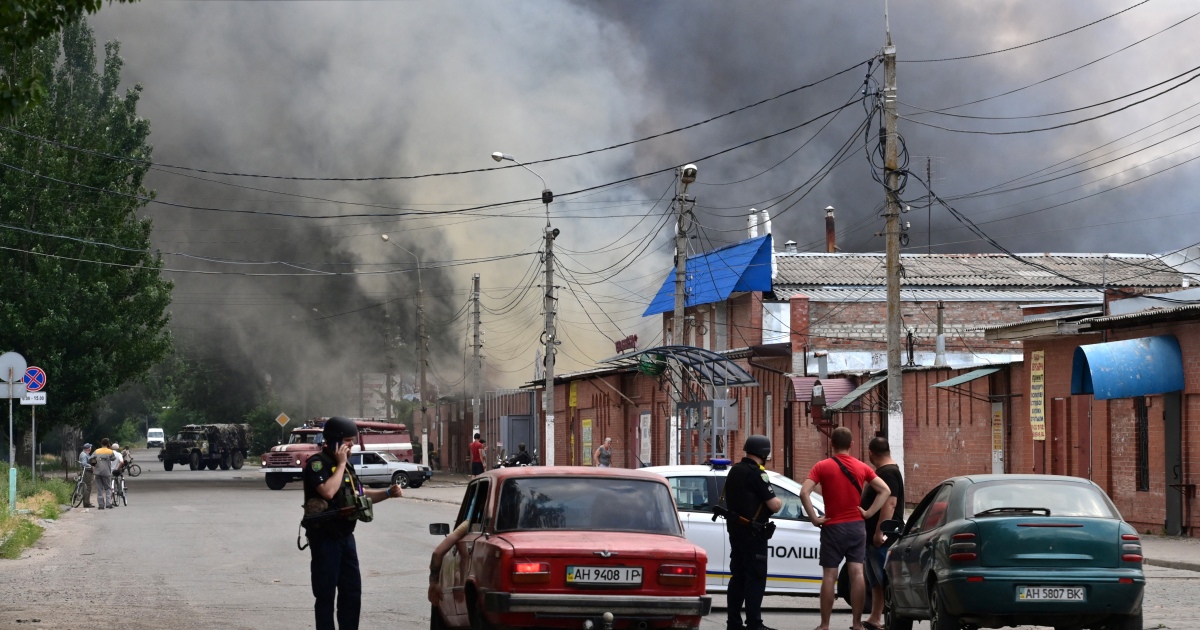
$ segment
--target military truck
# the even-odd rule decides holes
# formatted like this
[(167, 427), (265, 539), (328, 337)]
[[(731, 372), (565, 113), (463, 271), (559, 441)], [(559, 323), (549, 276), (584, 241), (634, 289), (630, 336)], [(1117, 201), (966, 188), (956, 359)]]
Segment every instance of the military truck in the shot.
[(187, 464), (191, 470), (199, 470), (206, 467), (210, 470), (215, 470), (218, 466), (223, 470), (242, 468), (248, 450), (251, 433), (249, 426), (244, 424), (213, 424), (197, 425), (191, 424), (184, 426), (178, 434), (167, 440), (164, 448), (160, 451), (159, 456), (166, 471), (171, 471), (176, 464), (182, 465)]
[[(287, 443), (275, 446), (261, 456), (261, 467), (267, 487), (273, 490), (281, 490), (291, 481), (302, 479), (303, 468), (310, 457), (319, 452), (324, 444), (323, 428), (327, 418), (315, 418), (292, 430)], [(413, 446), (406, 425), (381, 421), (371, 418), (352, 418), (359, 431), (356, 442), (352, 448), (352, 452), (369, 451), (389, 452), (402, 462), (413, 461)]]

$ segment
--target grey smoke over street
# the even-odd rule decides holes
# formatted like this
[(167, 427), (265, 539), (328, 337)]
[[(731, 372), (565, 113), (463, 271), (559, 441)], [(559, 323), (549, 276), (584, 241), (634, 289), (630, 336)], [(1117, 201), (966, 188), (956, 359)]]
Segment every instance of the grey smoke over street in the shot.
[[(883, 2), (147, 2), (106, 7), (90, 20), (100, 41), (121, 40), (126, 83), (145, 86), (139, 112), (151, 120), (155, 162), (221, 171), (289, 176), (365, 178), (501, 167), (488, 157), (497, 150), (531, 161), (596, 149), (688, 125), (852, 68), (827, 82), (689, 130), (609, 151), (532, 166), (558, 196), (550, 208), (565, 266), (559, 297), (564, 340), (559, 370), (586, 367), (613, 353), (611, 339), (637, 333), (644, 344), (657, 336), (658, 319), (638, 317), (670, 267), (670, 172), (576, 195), (567, 193), (695, 161), (698, 233), (692, 247), (703, 251), (744, 237), (748, 209), (770, 207), (777, 246), (790, 239), (806, 250), (823, 246), (823, 207), (838, 207), (839, 245), (846, 251), (880, 251), (882, 187), (872, 180), (859, 126), (868, 116), (860, 103), (799, 129), (701, 161), (705, 156), (790, 128), (861, 97), (868, 64), (884, 43)], [(536, 254), (546, 217), (538, 200), (469, 211), (464, 208), (538, 198), (543, 184), (524, 168), (413, 180), (320, 182), (237, 177), (157, 167), (146, 180), (161, 200), (192, 206), (309, 216), (375, 215), (313, 219), (184, 209), (151, 204), (157, 248), (226, 260), (214, 262), (165, 255), (167, 268), (222, 274), (174, 273), (173, 328), (182, 344), (246, 365), (248, 374), (315, 388), (358, 370), (382, 371), (384, 346), (399, 344), (400, 370), (412, 374), (416, 283), (414, 255), (421, 258), (436, 385), (444, 394), (462, 387), (466, 318), (461, 317), (473, 272), (483, 276), (488, 377), (493, 386), (529, 381), (542, 317)], [(986, 189), (1075, 157), (1195, 105), (1200, 80), (1099, 120), (1052, 131), (1007, 135), (972, 135), (919, 126), (914, 120), (960, 130), (1020, 131), (1052, 126), (1103, 114), (1176, 86), (1188, 76), (1110, 104), (1048, 117), (996, 120), (920, 114), (1012, 91), (1097, 60), (1194, 14), (1194, 3), (1156, 0), (1069, 35), (1004, 53), (953, 61), (914, 63), (1016, 47), (1078, 27), (1136, 4), (1136, 0), (1079, 3), (1027, 1), (975, 3), (927, 0), (890, 3), (890, 25), (899, 60), (900, 125), (914, 174), (924, 178), (926, 156), (932, 161), (934, 191), (945, 199)], [(1195, 241), (1193, 210), (1196, 132), (1168, 138), (1196, 125), (1188, 111), (1060, 167), (1063, 179), (1017, 191), (954, 201), (954, 205), (1011, 251), (1170, 251)], [(1147, 88), (1194, 67), (1199, 16), (1105, 59), (1049, 82), (949, 112), (978, 117), (1030, 116), (1085, 107)], [(910, 251), (994, 252), (935, 205), (927, 221), (924, 185), (908, 180)], [(313, 270), (390, 275), (260, 276), (230, 274), (301, 274)], [(840, 154), (845, 160), (825, 176), (823, 166)], [(385, 336), (384, 315), (400, 333)], [(382, 232), (411, 253), (382, 242)], [(1159, 146), (1115, 160), (1161, 139)], [(873, 147), (878, 120), (867, 124)]]

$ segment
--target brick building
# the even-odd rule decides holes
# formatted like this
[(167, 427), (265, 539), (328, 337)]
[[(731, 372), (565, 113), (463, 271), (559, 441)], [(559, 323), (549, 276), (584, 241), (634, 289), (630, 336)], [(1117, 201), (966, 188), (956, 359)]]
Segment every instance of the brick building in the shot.
[(1092, 479), (1106, 490), (1126, 519), (1144, 532), (1200, 536), (1200, 512), (1196, 503), (1200, 472), (1197, 468), (1200, 447), (1200, 323), (1200, 291), (1194, 290), (1110, 302), (1108, 315), (1085, 317), (1068, 316), (991, 328), (985, 332), (989, 338), (1023, 341), (1029, 375), (1015, 381), (1023, 403), (1015, 408), (1010, 454), (1014, 471), (1073, 475)]

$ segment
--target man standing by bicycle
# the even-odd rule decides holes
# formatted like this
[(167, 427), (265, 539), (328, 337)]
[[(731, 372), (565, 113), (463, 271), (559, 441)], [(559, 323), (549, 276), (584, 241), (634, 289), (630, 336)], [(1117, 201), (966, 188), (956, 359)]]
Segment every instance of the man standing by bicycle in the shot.
[(112, 473), (115, 454), (109, 447), (108, 437), (101, 440), (101, 447), (92, 454), (90, 460), (94, 471), (96, 483), (97, 509), (111, 509), (112, 505)]
[(81, 467), (84, 486), (83, 503), (83, 508), (91, 508), (96, 507), (91, 501), (92, 488), (94, 477), (92, 466), (90, 462), (90, 458), (92, 451), (92, 445), (89, 443), (85, 443), (78, 459)]

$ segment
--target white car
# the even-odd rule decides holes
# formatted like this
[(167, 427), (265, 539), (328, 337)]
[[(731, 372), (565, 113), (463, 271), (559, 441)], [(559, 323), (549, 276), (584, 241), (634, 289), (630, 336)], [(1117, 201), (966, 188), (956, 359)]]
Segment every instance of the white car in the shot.
[(356, 473), (364, 485), (373, 486), (396, 484), (404, 488), (418, 488), (433, 475), (430, 468), (419, 464), (401, 461), (389, 452), (362, 451), (350, 453), (349, 460)]
[[(772, 595), (794, 595), (817, 596), (821, 587), (822, 570), (819, 564), (820, 530), (811, 524), (800, 500), (801, 484), (769, 470), (768, 477), (776, 495), (783, 503), (781, 510), (770, 518), (778, 527), (769, 542), (768, 574), (766, 593)], [(710, 466), (690, 465), (647, 467), (641, 470), (657, 473), (667, 478), (674, 495), (687, 539), (704, 548), (708, 554), (706, 586), (709, 593), (726, 593), (730, 575), (729, 560), (730, 553), (725, 521), (720, 518), (713, 522), (713, 506), (720, 499), (729, 465), (715, 464)], [(819, 515), (824, 516), (822, 497), (814, 492), (810, 498)]]

